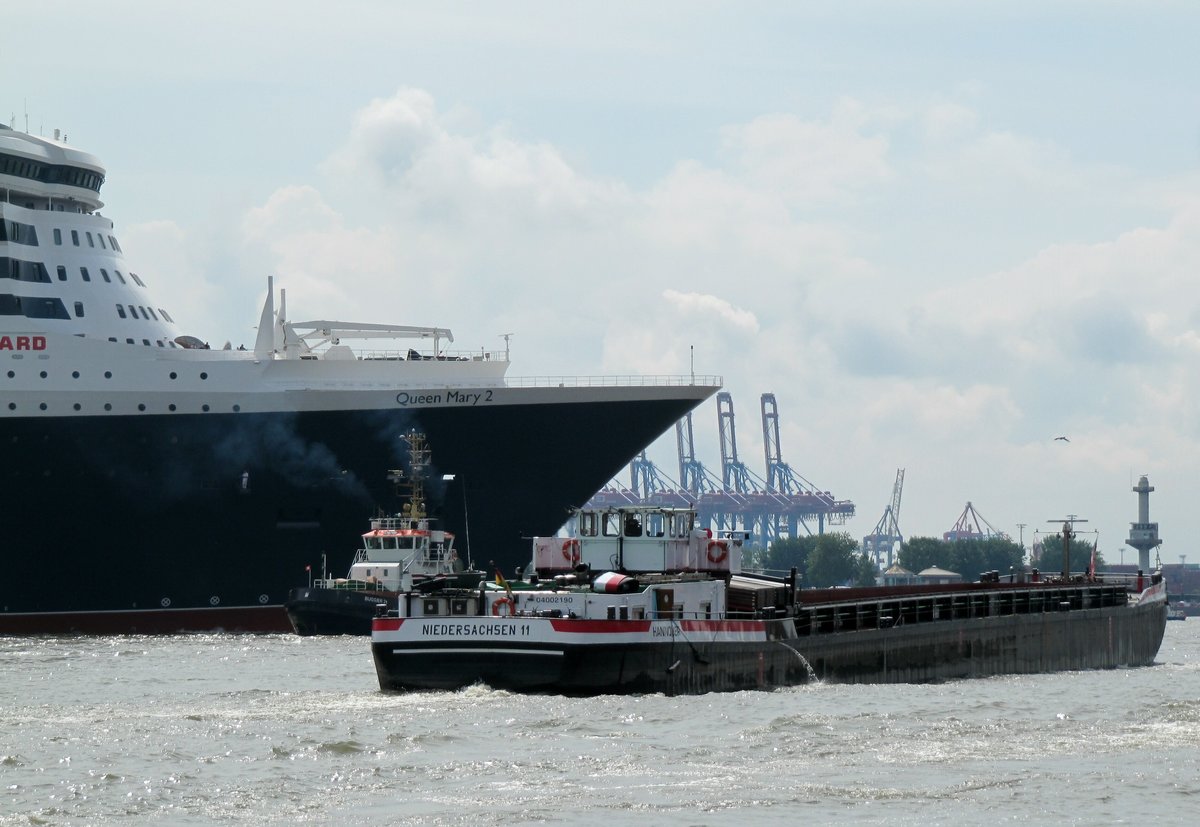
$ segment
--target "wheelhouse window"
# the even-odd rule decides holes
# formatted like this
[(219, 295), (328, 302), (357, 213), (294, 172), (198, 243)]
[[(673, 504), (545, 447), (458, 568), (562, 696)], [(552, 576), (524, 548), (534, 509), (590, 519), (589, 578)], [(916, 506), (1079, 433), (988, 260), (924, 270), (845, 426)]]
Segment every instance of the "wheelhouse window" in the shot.
[(578, 516), (578, 533), (580, 536), (593, 537), (598, 535), (599, 531), (599, 522), (598, 515), (594, 512), (581, 512)]
[(622, 524), (620, 514), (616, 512), (608, 512), (604, 515), (603, 522), (603, 532), (604, 536), (614, 537), (620, 536)]

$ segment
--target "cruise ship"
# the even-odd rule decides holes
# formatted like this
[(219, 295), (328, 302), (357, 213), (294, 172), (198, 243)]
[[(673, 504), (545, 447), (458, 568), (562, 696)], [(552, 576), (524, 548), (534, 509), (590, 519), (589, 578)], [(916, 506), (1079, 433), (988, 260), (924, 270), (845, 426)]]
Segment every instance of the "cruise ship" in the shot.
[[(405, 434), (415, 428), (425, 435), (433, 460), (428, 506), (478, 563), (506, 570), (529, 560), (529, 537), (554, 533), (568, 516), (638, 452), (722, 385), (716, 376), (508, 377), (509, 351), (454, 350), (450, 329), (287, 318), (285, 292), (269, 282), (263, 308), (246, 308), (247, 323), (259, 322), (252, 350), (208, 346), (177, 309), (152, 297), (155, 278), (126, 260), (113, 221), (100, 213), (106, 171), (97, 158), (66, 143), (0, 126), (0, 564), (0, 634), (167, 633), (182, 631), (288, 631), (284, 599), (314, 571), (347, 567), (364, 519), (395, 506), (389, 470), (405, 467)], [(471, 549), (471, 534), (488, 542)]]

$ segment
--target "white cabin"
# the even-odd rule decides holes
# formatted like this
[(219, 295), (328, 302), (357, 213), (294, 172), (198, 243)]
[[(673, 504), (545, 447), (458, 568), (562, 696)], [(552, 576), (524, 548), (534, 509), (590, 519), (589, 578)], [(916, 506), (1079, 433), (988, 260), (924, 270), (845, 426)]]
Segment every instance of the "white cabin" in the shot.
[(705, 572), (722, 575), (741, 572), (742, 535), (715, 536), (707, 529), (699, 527), (695, 510), (689, 509), (642, 506), (631, 506), (619, 508), (578, 509), (569, 521), (571, 536), (534, 538), (534, 566), (540, 576), (570, 573), (582, 564), (592, 571), (657, 572)]

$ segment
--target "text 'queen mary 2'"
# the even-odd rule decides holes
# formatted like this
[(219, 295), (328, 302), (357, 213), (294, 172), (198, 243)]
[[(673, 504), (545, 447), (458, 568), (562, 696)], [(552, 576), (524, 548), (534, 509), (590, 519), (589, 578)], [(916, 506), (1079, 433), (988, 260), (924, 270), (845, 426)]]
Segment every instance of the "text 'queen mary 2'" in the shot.
[[(112, 222), (98, 213), (105, 171), (96, 158), (59, 142), (0, 127), (0, 556), (0, 633), (121, 632), (290, 629), (281, 603), (324, 552), (335, 569), (348, 565), (363, 520), (395, 496), (387, 471), (404, 467), (404, 434), (415, 428), (425, 435), (434, 461), (430, 479), (454, 475), (429, 497), (447, 526), (489, 539), (476, 555), (506, 567), (528, 560), (529, 536), (555, 533), (571, 506), (581, 504), (647, 444), (721, 385), (717, 377), (663, 377), (506, 379), (508, 353), (452, 352), (443, 347), (454, 340), (447, 329), (286, 319), (284, 297), (269, 289), (253, 350), (212, 349), (184, 333), (124, 256)], [(344, 342), (388, 342), (392, 350), (354, 349)]]

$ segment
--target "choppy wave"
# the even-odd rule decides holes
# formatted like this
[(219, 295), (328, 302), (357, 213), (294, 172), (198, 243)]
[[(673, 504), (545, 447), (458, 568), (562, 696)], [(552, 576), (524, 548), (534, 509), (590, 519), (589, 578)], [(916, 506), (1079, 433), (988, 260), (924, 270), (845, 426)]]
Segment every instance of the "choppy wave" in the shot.
[(50, 823), (341, 824), (470, 824), (587, 823), (634, 819), (656, 824), (805, 821), (903, 824), (1017, 822), (1083, 824), (1139, 820), (1183, 824), (1200, 793), (1200, 629), (1171, 623), (1158, 666), (1142, 669), (989, 679), (920, 686), (844, 686), (817, 684), (784, 690), (673, 698), (658, 695), (577, 699), (495, 692), (479, 685), (457, 692), (379, 693), (365, 639), (198, 635), (163, 638), (76, 638), (0, 639), (1, 825)]

